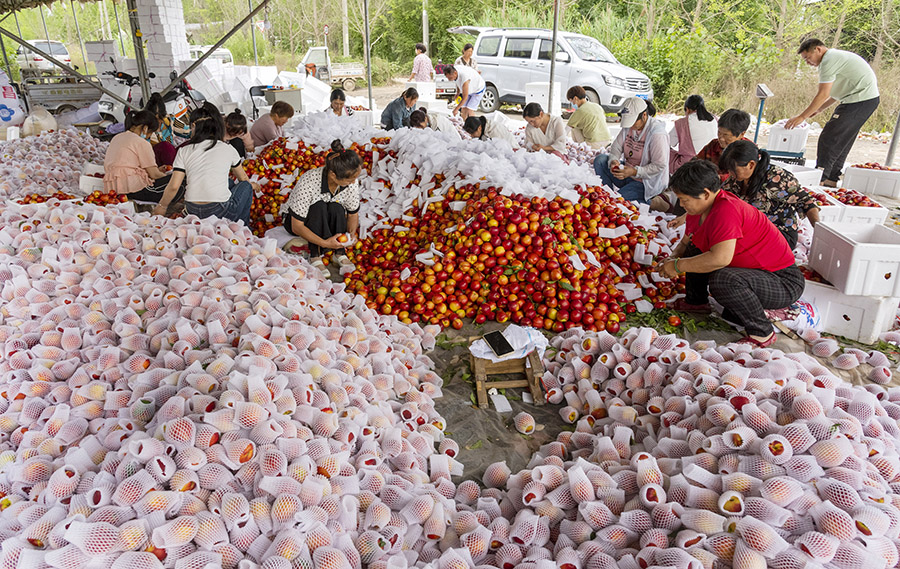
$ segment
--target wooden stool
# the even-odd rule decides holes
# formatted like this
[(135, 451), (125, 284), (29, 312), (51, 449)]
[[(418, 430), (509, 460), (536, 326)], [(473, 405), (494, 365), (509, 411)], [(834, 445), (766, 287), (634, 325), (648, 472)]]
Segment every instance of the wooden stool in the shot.
[[(543, 372), (541, 361), (536, 352), (533, 351), (524, 357), (495, 363), (487, 359), (479, 358), (470, 355), (471, 363), (475, 378), (477, 399), (479, 408), (485, 408), (489, 407), (487, 391), (492, 388), (501, 389), (519, 387), (529, 387), (535, 405), (544, 405), (544, 398), (540, 382)], [(525, 379), (489, 381), (490, 375), (519, 374), (524, 375)], [(526, 357), (531, 364), (530, 368), (525, 365)]]

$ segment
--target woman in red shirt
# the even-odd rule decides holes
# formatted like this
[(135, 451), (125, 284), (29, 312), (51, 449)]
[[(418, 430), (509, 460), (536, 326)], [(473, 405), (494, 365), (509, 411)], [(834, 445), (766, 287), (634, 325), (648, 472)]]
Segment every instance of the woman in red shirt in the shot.
[[(772, 325), (766, 316), (765, 309), (778, 309), (788, 307), (800, 297), (804, 289), (804, 277), (794, 262), (793, 254), (781, 233), (762, 212), (726, 191), (720, 190), (721, 183), (716, 166), (707, 161), (696, 160), (683, 165), (672, 178), (670, 184), (687, 213), (685, 236), (673, 253), (659, 268), (660, 275), (671, 278), (684, 273), (707, 276), (709, 293), (725, 308), (723, 318), (742, 325), (748, 335), (740, 341), (763, 347), (771, 345), (776, 338)], [(678, 258), (688, 250), (689, 245), (697, 246), (701, 254), (686, 258)], [(701, 279), (688, 279), (687, 286), (692, 289), (706, 284)], [(688, 290), (688, 299), (695, 299), (706, 295), (696, 290)], [(707, 304), (691, 306), (697, 312), (710, 309)]]

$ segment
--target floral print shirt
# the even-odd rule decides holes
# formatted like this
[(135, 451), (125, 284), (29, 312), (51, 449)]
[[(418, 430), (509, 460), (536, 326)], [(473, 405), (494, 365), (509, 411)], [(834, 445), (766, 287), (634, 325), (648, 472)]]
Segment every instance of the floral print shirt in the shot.
[(789, 233), (796, 234), (799, 228), (800, 216), (805, 216), (808, 211), (818, 207), (814, 198), (807, 191), (802, 188), (794, 175), (781, 167), (774, 165), (770, 165), (767, 172), (767, 178), (762, 190), (755, 196), (749, 199), (744, 195), (742, 185), (732, 176), (723, 184), (722, 188), (734, 194), (764, 213), (775, 226), (783, 233)]

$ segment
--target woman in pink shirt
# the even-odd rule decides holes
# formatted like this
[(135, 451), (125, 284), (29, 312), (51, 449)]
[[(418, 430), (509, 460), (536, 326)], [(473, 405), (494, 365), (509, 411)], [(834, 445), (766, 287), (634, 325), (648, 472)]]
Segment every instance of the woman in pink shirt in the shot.
[(125, 124), (126, 130), (112, 138), (104, 160), (104, 190), (126, 195), (133, 200), (158, 203), (171, 176), (157, 166), (152, 145), (149, 141), (150, 136), (158, 129), (159, 121), (153, 113), (148, 111), (131, 111), (126, 117)]
[(422, 43), (417, 43), (415, 47), (417, 56), (414, 59), (412, 72), (408, 81), (425, 82), (429, 82), (433, 81), (433, 74), (434, 70), (431, 59), (426, 55), (427, 47)]

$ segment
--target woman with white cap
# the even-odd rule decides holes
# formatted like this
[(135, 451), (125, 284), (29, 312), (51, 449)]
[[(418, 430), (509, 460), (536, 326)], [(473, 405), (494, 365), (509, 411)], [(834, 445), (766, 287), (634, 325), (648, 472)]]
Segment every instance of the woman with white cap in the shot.
[(669, 180), (669, 139), (665, 123), (654, 117), (655, 109), (652, 104), (638, 97), (631, 97), (626, 100), (620, 113), (621, 119), (621, 130), (613, 142), (608, 155), (598, 155), (594, 162), (594, 169), (606, 185), (616, 187), (621, 195), (626, 199), (642, 203), (648, 203), (667, 188)]

